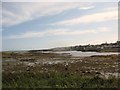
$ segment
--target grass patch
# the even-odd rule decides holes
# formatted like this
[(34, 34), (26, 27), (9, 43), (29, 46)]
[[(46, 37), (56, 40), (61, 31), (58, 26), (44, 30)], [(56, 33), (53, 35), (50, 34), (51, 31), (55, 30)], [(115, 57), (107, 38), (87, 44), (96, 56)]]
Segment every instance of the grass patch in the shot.
[(117, 88), (118, 86), (118, 79), (111, 77), (113, 78), (109, 78), (107, 79), (101, 78), (98, 76), (91, 77), (87, 76), (76, 75), (72, 75), (58, 72), (38, 73), (29, 73), (25, 72), (23, 73), (13, 73), (15, 74), (8, 73), (4, 73), (3, 76), (3, 88)]

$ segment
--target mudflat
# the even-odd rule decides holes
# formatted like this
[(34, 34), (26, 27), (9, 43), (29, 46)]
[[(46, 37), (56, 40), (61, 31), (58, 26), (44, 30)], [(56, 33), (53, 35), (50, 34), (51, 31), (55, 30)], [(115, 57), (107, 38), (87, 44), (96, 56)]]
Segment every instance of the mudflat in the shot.
[(119, 69), (119, 62), (118, 55), (96, 55), (88, 57), (73, 57), (70, 55), (66, 55), (55, 53), (44, 53), (26, 52), (3, 52), (2, 55), (2, 72), (3, 74), (2, 78), (3, 84), (3, 88), (50, 88), (97, 88), (118, 88), (119, 74), (118, 75)]

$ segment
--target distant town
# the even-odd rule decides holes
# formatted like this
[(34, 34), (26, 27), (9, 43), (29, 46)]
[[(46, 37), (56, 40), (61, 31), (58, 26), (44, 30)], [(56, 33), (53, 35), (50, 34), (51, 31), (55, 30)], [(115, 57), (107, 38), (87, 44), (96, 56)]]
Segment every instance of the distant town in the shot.
[(119, 51), (120, 45), (120, 41), (118, 41), (114, 43), (108, 43), (106, 42), (101, 44), (93, 45), (87, 44), (89, 45), (81, 45), (66, 47), (61, 47), (49, 49), (37, 50), (30, 50), (30, 52), (34, 52), (43, 51), (72, 51), (72, 50), (85, 52), (88, 51), (102, 52), (119, 52), (120, 50)]

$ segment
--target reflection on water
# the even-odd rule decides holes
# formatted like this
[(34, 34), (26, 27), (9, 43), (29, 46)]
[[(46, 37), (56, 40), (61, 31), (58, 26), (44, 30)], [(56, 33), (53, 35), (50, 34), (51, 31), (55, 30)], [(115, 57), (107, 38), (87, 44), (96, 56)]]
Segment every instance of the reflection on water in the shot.
[(78, 57), (80, 56), (81, 57), (91, 56), (96, 55), (106, 55), (119, 54), (118, 52), (88, 52), (74, 51), (63, 51), (59, 52), (54, 52), (56, 53), (63, 54), (61, 53), (68, 54), (69, 54), (73, 56)]

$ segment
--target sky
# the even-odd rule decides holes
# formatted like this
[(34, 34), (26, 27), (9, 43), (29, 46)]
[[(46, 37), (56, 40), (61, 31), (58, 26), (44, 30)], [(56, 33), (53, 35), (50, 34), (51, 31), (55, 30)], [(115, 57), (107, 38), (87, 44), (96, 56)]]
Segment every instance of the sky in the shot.
[(116, 2), (98, 2), (94, 3), (88, 2), (74, 2), (76, 3), (70, 2), (35, 2), (3, 2), (2, 5), (2, 30), (0, 30), (1, 33), (2, 31), (2, 50), (21, 50), (40, 49), (44, 49), (58, 47), (73, 46), (77, 45), (94, 44), (98, 44), (106, 42), (106, 41), (110, 43), (112, 42), (116, 42), (118, 39), (118, 3)]

